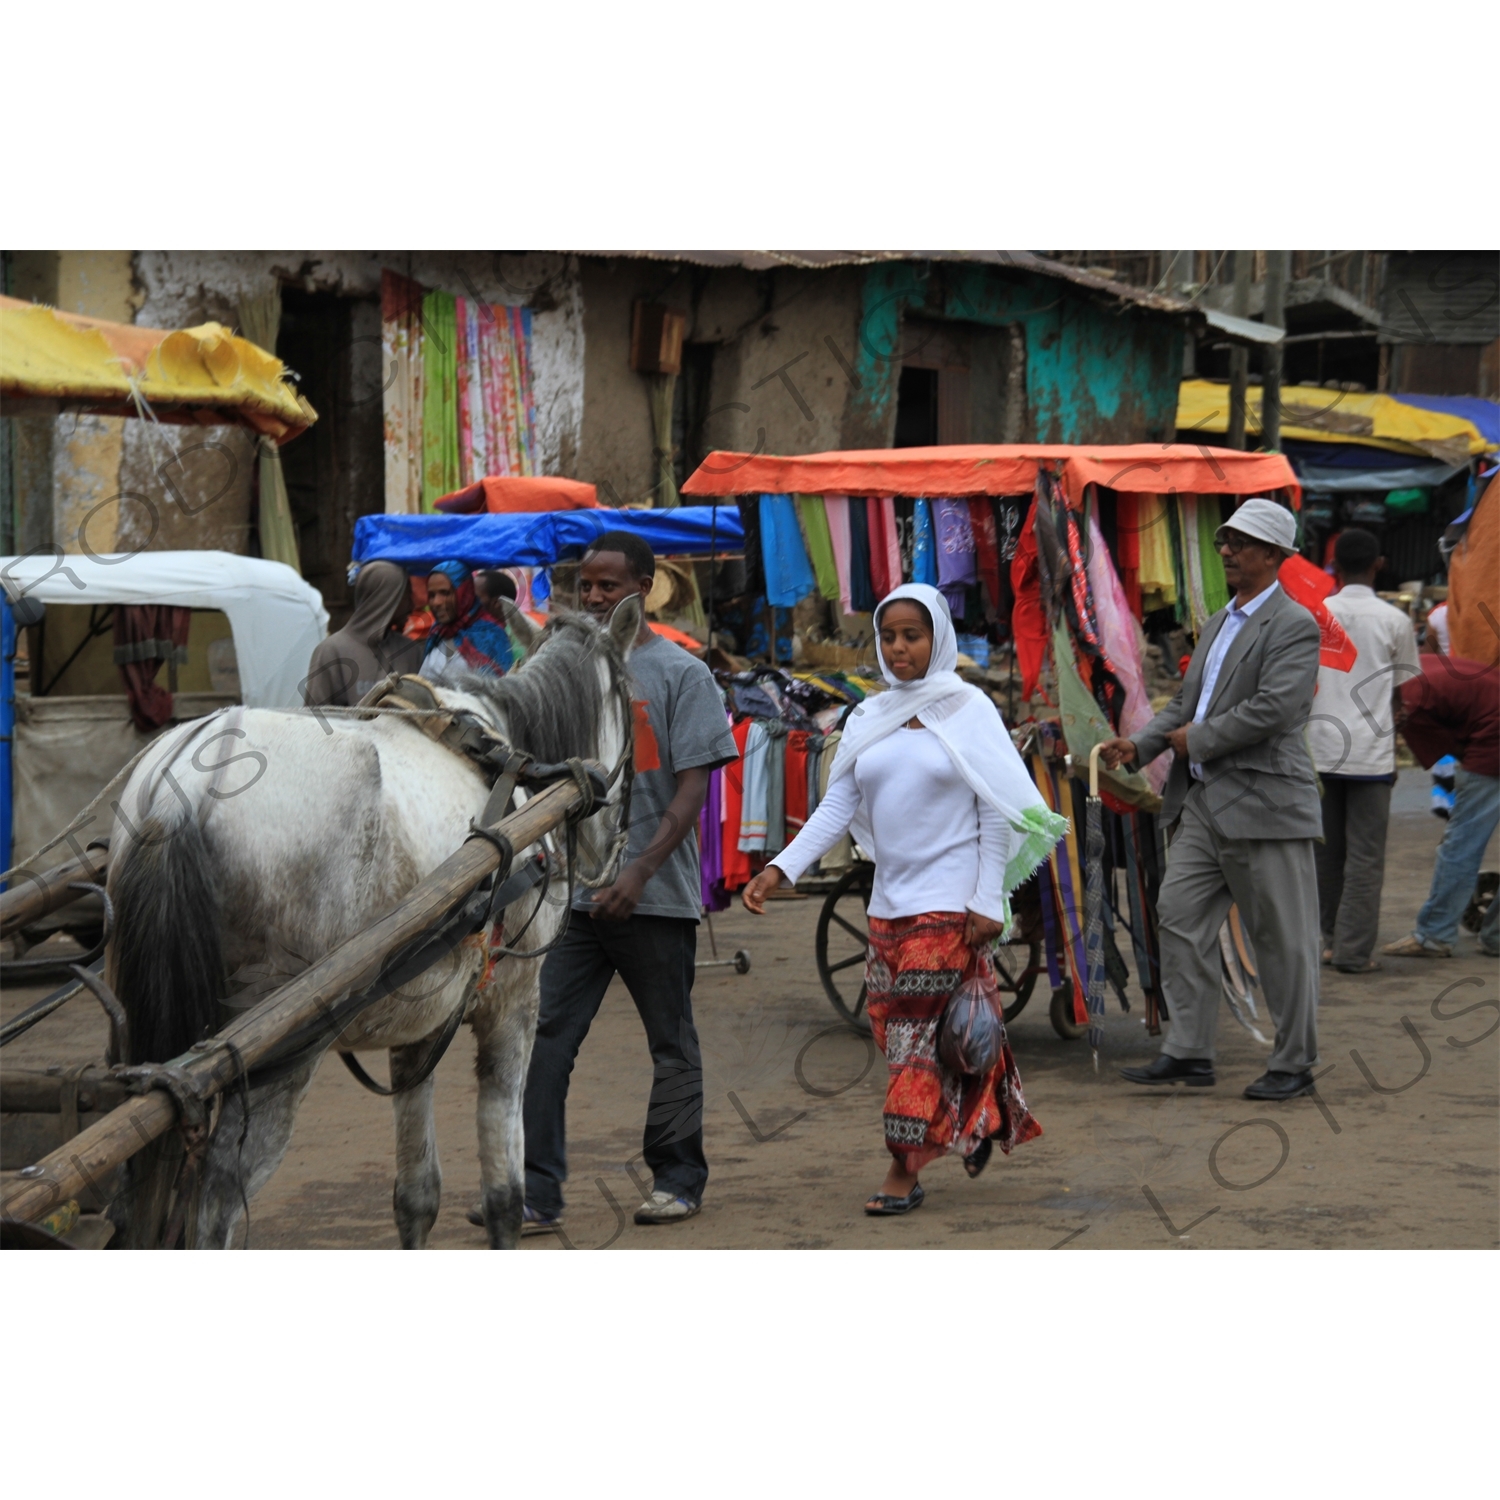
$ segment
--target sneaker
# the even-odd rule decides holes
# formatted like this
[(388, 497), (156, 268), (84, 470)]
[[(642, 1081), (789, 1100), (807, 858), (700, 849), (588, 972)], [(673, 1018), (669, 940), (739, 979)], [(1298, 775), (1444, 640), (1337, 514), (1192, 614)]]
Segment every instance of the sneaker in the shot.
[(1434, 957), (1447, 958), (1453, 955), (1448, 944), (1424, 941), (1414, 933), (1404, 938), (1384, 946), (1381, 951), (1388, 956), (1409, 957)]
[(693, 1201), (684, 1196), (676, 1196), (666, 1191), (658, 1190), (635, 1211), (634, 1222), (639, 1225), (672, 1223), (689, 1218), (700, 1212), (701, 1204)]

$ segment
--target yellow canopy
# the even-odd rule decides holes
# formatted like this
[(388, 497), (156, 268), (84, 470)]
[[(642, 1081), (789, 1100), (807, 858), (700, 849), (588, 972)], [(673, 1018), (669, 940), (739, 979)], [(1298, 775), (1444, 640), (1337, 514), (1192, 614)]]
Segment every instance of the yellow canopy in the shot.
[(0, 296), (0, 392), (7, 396), (59, 401), (71, 408), (121, 415), (143, 415), (138, 399), (165, 421), (245, 425), (283, 444), (316, 422), (317, 414), (290, 384), (282, 361), (215, 322), (176, 331), (145, 328), (60, 312), (40, 304)]
[[(1398, 398), (1376, 393), (1353, 393), (1312, 386), (1283, 386), (1281, 436), (1305, 441), (1354, 443), (1458, 465), (1490, 448), (1476, 426), (1465, 419), (1404, 404)], [(1228, 428), (1229, 386), (1204, 380), (1185, 380), (1180, 384), (1176, 440), (1186, 443), (1197, 433), (1224, 433)], [(1262, 387), (1249, 386), (1246, 399), (1246, 435), (1261, 432)]]

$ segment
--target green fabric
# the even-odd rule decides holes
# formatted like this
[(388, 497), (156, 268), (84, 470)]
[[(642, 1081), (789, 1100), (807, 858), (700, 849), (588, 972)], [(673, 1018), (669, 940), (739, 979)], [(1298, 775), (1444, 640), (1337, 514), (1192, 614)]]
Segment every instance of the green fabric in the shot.
[(1035, 803), (1024, 810), (1019, 824), (1013, 822), (1009, 825), (1018, 837), (1010, 851), (1003, 880), (1002, 921), (1008, 939), (1013, 921), (1009, 895), (1033, 875), (1037, 869), (1067, 832), (1069, 820), (1044, 805)]
[(460, 488), (456, 299), (450, 294), (435, 290), (424, 295), (422, 306), (422, 506), (430, 513), (436, 500)]
[[(1088, 758), (1094, 746), (1114, 737), (1114, 732), (1078, 671), (1066, 625), (1059, 625), (1054, 633), (1053, 646), (1061, 729), (1068, 749), (1073, 759), (1073, 774), (1086, 781), (1088, 773)], [(1131, 806), (1154, 812), (1160, 807), (1160, 800), (1141, 773), (1107, 769), (1101, 762), (1100, 779), (1119, 800)]]
[(1223, 523), (1218, 497), (1213, 495), (1198, 496), (1197, 507), (1198, 536), (1205, 607), (1210, 617), (1226, 606), (1230, 596), (1224, 572), (1222, 559), (1214, 542), (1215, 533)]
[(1427, 513), (1429, 505), (1429, 491), (1424, 488), (1413, 487), (1388, 492), (1385, 498), (1385, 504), (1388, 511), (1395, 515), (1402, 516)]
[(820, 594), (827, 600), (838, 601), (840, 597), (839, 583), (825, 506), (821, 496), (799, 495), (796, 498), (808, 553), (812, 564)]
[(1164, 507), (1168, 525), (1176, 591), (1175, 614), (1179, 625), (1185, 618), (1191, 621), (1191, 598), (1185, 572), (1184, 547), (1181, 501), (1177, 496), (1169, 496)]

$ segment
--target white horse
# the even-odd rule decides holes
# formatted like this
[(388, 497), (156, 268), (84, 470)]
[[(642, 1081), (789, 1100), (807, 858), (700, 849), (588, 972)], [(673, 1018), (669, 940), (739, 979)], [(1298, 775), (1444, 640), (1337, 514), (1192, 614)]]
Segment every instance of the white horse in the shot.
[[(138, 766), (116, 806), (108, 886), (117, 914), (106, 973), (128, 1015), (132, 1063), (168, 1061), (378, 919), (463, 843), (489, 796), (489, 785), (477, 767), (397, 715), (362, 719), (302, 711), (251, 710), (171, 736)], [(524, 1200), (523, 1091), (538, 1016), (538, 960), (504, 956), (483, 979), (491, 933), (486, 929), (279, 1071), (223, 1098), (185, 1226), (188, 1244), (228, 1249), (252, 1198), (285, 1157), (296, 1111), (329, 1044), (348, 1052), (389, 1051), (392, 1088), (409, 1081), (457, 1008), (465, 1008), (477, 1042), (478, 1136), (484, 1218), (492, 1247), (511, 1248), (518, 1242)], [(517, 610), (507, 614), (530, 650), (523, 665), (504, 679), (467, 678), (461, 690), (434, 688), (442, 707), (469, 711), (539, 763), (583, 757), (622, 768), (632, 743), (626, 660), (641, 618), (636, 601), (626, 601), (605, 628), (582, 616), (563, 616), (538, 635)], [(394, 1211), (401, 1246), (423, 1248), (438, 1213), (441, 1186), (430, 1077), (394, 1098), (397, 1143)], [(182, 1147), (175, 1135), (134, 1157), (116, 1210), (125, 1246), (159, 1245)], [(566, 923), (568, 898), (555, 878), (546, 901), (536, 887), (506, 909), (503, 941), (532, 953), (550, 943)], [(607, 879), (627, 806), (628, 773), (616, 778), (609, 801), (579, 827), (579, 865), (595, 879)]]

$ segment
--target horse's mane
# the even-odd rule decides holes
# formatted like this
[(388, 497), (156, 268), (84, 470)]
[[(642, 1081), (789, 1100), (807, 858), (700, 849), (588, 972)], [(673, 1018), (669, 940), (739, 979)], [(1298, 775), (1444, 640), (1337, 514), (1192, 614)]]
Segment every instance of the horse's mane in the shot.
[(461, 689), (490, 703), (503, 715), (509, 736), (517, 748), (544, 763), (593, 754), (599, 740), (604, 702), (595, 689), (594, 668), (602, 654), (608, 665), (610, 682), (618, 682), (626, 669), (624, 657), (610, 635), (585, 616), (563, 612), (553, 616), (521, 666), (502, 678), (472, 675), (461, 680)]

